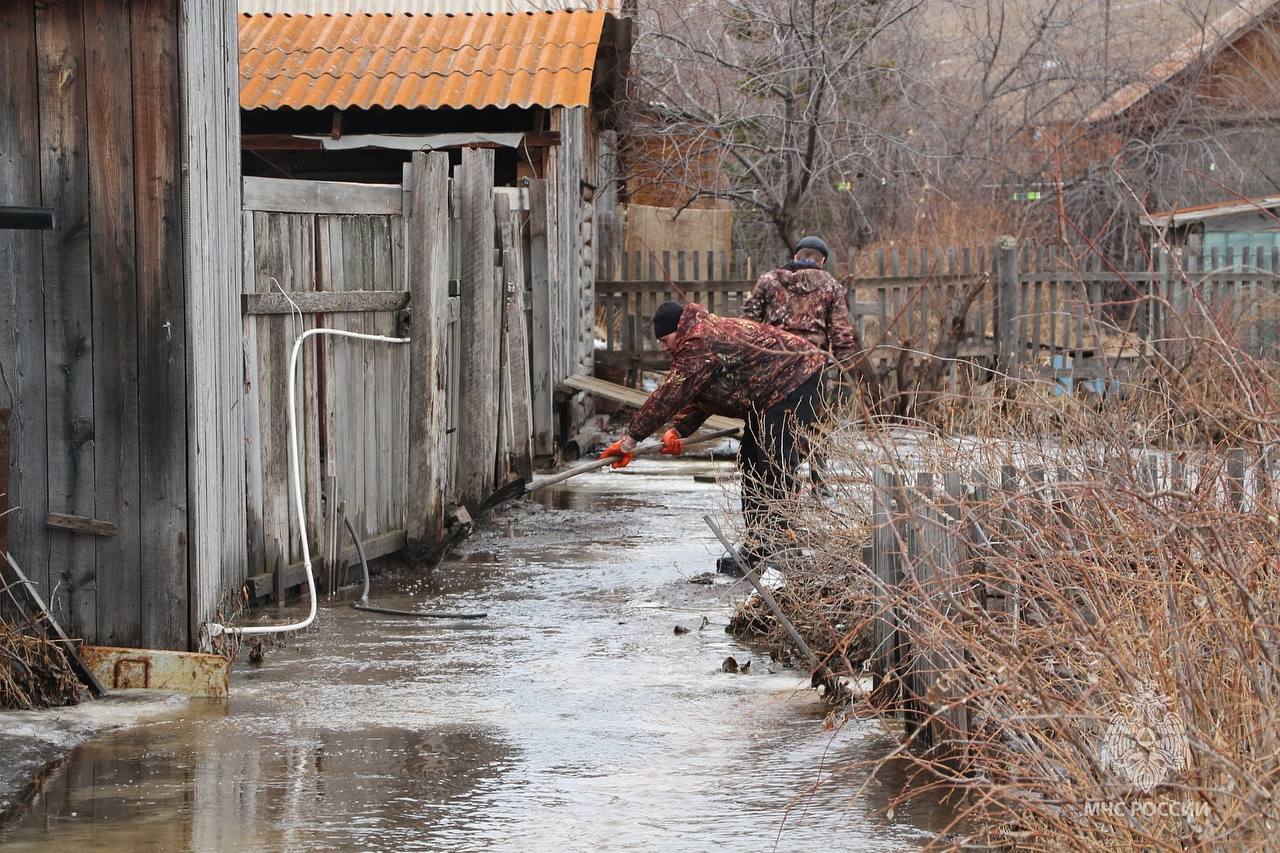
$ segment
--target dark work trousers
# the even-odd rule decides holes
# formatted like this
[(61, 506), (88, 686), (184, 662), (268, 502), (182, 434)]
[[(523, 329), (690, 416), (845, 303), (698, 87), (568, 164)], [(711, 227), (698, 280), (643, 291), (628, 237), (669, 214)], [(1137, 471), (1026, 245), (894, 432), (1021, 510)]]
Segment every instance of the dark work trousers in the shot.
[(805, 447), (797, 431), (815, 423), (819, 409), (822, 371), (818, 371), (799, 385), (780, 402), (763, 412), (754, 411), (747, 417), (737, 459), (742, 473), (741, 495), (749, 548), (776, 546), (777, 535), (786, 525), (771, 508), (769, 504), (798, 495), (801, 484), (796, 474)]

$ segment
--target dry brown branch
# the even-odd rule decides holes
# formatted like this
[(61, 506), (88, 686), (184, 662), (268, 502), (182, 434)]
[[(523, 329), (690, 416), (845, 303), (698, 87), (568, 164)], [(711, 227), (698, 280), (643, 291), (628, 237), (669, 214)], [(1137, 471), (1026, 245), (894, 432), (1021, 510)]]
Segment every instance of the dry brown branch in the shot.
[[(903, 720), (904, 756), (918, 767), (917, 787), (943, 787), (960, 796), (955, 838), (1008, 849), (1268, 849), (1280, 824), (1280, 507), (1275, 448), (1280, 439), (1280, 406), (1274, 396), (1280, 366), (1247, 347), (1249, 311), (1208, 311), (1195, 304), (1170, 319), (1166, 340), (1119, 397), (1088, 404), (1052, 394), (1053, 384), (1008, 376), (1012, 397), (947, 400), (962, 409), (965, 436), (925, 430), (864, 432), (844, 415), (818, 447), (826, 455), (832, 495), (824, 502), (805, 496), (775, 508), (815, 551), (814, 564), (844, 569), (844, 586), (797, 586), (810, 599), (809, 635), (821, 638), (827, 626), (847, 624), (845, 636), (827, 639), (823, 651), (868, 649), (868, 614), (896, 626), (899, 657), (871, 655), (885, 671), (877, 708), (894, 727)], [(862, 548), (873, 535), (887, 534), (900, 572), (891, 583), (867, 570)], [(883, 521), (872, 517), (873, 504), (889, 508)]]

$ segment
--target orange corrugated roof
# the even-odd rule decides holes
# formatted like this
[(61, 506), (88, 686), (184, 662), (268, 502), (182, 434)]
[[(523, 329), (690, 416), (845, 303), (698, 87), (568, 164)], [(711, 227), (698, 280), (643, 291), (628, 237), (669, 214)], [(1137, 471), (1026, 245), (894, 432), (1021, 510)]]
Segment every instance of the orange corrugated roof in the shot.
[(290, 15), (244, 14), (239, 17), (241, 104), (244, 109), (383, 107), (391, 108), (582, 106), (589, 102), (592, 71), (606, 13), (602, 11), (569, 11), (431, 16), (400, 14)]

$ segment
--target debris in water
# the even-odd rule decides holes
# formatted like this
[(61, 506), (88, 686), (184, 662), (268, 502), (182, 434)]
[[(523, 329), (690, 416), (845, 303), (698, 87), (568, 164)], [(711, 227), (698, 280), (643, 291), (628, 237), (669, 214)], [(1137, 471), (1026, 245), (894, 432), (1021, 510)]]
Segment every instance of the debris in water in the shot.
[(692, 584), (703, 585), (711, 585), (714, 583), (715, 573), (709, 572), (705, 572), (703, 573), (689, 578), (688, 582)]
[(733, 656), (727, 656), (722, 665), (722, 671), (729, 673), (747, 673), (751, 664), (750, 659), (740, 664)]
[(681, 625), (677, 624), (674, 628), (674, 634), (678, 636), (689, 633), (690, 629)]

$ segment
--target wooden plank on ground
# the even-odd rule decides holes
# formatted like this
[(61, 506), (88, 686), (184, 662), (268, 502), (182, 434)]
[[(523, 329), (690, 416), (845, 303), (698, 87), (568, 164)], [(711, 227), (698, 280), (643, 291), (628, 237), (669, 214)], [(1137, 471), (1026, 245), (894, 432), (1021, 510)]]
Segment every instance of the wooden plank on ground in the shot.
[[(635, 389), (594, 377), (577, 374), (566, 378), (559, 384), (568, 389), (585, 392), (635, 408), (639, 408), (649, 396), (648, 392)], [(743, 424), (742, 420), (712, 415), (705, 423), (706, 428), (715, 430), (735, 428), (741, 429)]]
[(247, 210), (293, 213), (342, 214), (400, 214), (402, 201), (400, 185), (367, 184), (253, 177), (244, 177), (243, 182), (243, 208)]

